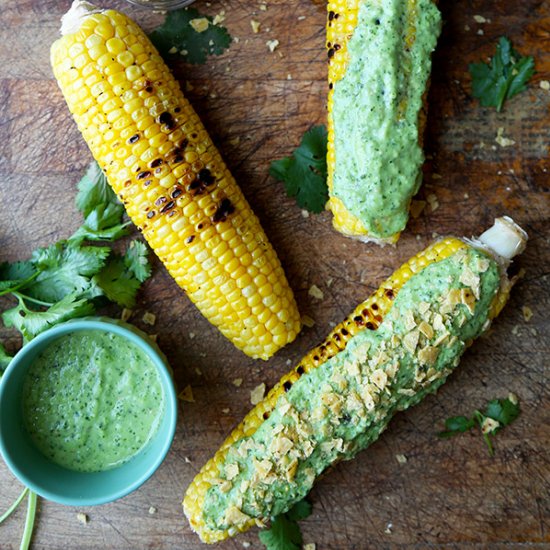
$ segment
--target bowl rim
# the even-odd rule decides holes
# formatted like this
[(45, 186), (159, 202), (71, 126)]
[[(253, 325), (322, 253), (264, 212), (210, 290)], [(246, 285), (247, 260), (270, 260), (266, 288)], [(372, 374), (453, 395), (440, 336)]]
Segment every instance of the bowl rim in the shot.
[[(148, 341), (147, 334), (130, 324), (120, 320), (106, 317), (89, 317), (68, 321), (52, 327), (41, 333), (17, 352), (0, 379), (0, 411), (3, 396), (8, 390), (14, 373), (20, 365), (24, 364), (30, 353), (38, 347), (63, 335), (84, 330), (97, 330), (114, 333), (139, 346), (152, 360), (159, 374), (164, 392), (165, 408), (164, 414), (169, 417), (168, 433), (163, 445), (149, 465), (135, 480), (122, 488), (91, 499), (68, 496), (45, 489), (26, 476), (9, 454), (3, 435), (0, 430), (0, 455), (14, 476), (28, 488), (45, 499), (66, 505), (91, 506), (103, 504), (117, 500), (136, 490), (148, 480), (163, 462), (172, 444), (176, 430), (178, 414), (178, 406), (176, 392), (169, 364), (163, 353), (152, 341)], [(89, 475), (91, 480), (96, 473), (78, 472), (84, 476)], [(123, 464), (117, 468), (124, 468)], [(104, 471), (117, 471), (113, 469)]]

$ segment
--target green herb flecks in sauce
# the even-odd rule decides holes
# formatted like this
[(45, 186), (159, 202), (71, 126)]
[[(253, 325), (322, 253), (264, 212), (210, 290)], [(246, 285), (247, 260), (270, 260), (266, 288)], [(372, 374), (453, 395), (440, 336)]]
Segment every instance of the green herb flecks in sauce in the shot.
[[(419, 0), (413, 3), (400, 0), (387, 0), (380, 2), (368, 0), (361, 3), (357, 26), (348, 45), (349, 60), (345, 74), (334, 86), (334, 105), (332, 114), (334, 123), (336, 163), (333, 180), (333, 194), (342, 200), (349, 211), (361, 220), (370, 235), (379, 238), (388, 238), (402, 230), (406, 225), (411, 197), (418, 191), (421, 179), (420, 168), (424, 159), (418, 140), (418, 117), (431, 67), (430, 53), (434, 50), (441, 27), (440, 13), (431, 0)], [(413, 5), (414, 13), (408, 11)]]
[(116, 467), (128, 461), (146, 446), (157, 430), (164, 409), (164, 396), (157, 370), (153, 362), (141, 348), (115, 333), (89, 330), (76, 332), (60, 337), (41, 353), (30, 368), (24, 383), (23, 411), (25, 424), (31, 438), (43, 454), (58, 464), (72, 470), (88, 472), (102, 471)]

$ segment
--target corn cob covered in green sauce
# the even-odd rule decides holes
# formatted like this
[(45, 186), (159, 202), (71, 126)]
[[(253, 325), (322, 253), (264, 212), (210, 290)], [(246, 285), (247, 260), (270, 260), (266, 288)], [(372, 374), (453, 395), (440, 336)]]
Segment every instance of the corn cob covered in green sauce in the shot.
[(329, 466), (340, 460), (350, 459), (377, 439), (395, 413), (416, 404), (439, 387), (458, 364), (465, 349), (486, 330), (505, 304), (513, 281), (508, 279), (505, 270), (512, 257), (523, 250), (527, 236), (511, 219), (502, 217), (476, 241), (447, 238), (433, 244), (401, 267), (387, 280), (315, 349), (275, 386), (263, 401), (253, 409), (196, 477), (185, 495), (184, 509), (192, 527), (206, 543), (219, 541), (286, 511), (309, 492), (316, 478)]

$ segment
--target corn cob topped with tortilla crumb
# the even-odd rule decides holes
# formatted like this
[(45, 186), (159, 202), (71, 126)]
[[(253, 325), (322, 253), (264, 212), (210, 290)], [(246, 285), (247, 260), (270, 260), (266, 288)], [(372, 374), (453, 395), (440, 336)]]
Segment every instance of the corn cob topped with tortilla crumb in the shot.
[(436, 242), (409, 260), (384, 282), (374, 294), (361, 304), (268, 393), (265, 399), (255, 406), (196, 477), (186, 492), (183, 505), (191, 526), (205, 542), (211, 543), (225, 539), (256, 524), (262, 526), (272, 517), (285, 512), (306, 495), (319, 475), (337, 461), (350, 459), (377, 439), (395, 413), (418, 403), (426, 394), (436, 391), (458, 364), (465, 349), (488, 328), (505, 303), (514, 280), (507, 277), (506, 268), (512, 258), (523, 250), (528, 236), (510, 218), (498, 218), (494, 226), (474, 241), (449, 237)]

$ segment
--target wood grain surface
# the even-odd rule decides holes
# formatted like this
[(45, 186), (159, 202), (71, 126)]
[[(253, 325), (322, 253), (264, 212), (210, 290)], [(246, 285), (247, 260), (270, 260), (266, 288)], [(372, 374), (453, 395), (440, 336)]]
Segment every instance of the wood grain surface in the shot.
[[(180, 501), (191, 479), (250, 407), (250, 390), (263, 381), (270, 386), (401, 263), (440, 234), (472, 235), (489, 226), (496, 215), (511, 214), (530, 234), (529, 246), (518, 263), (527, 272), (493, 329), (467, 352), (461, 366), (439, 393), (412, 410), (398, 415), (378, 442), (351, 462), (341, 463), (319, 481), (312, 492), (313, 515), (303, 522), (304, 542), (315, 542), (318, 549), (438, 548), (459, 549), (550, 548), (549, 393), (548, 389), (550, 257), (548, 133), (550, 92), (539, 85), (550, 78), (550, 11), (548, 2), (537, 0), (440, 0), (445, 26), (434, 60), (426, 146), (425, 182), (419, 198), (435, 193), (440, 207), (411, 221), (396, 248), (380, 248), (352, 241), (332, 231), (329, 213), (306, 218), (267, 172), (270, 161), (290, 153), (310, 125), (325, 122), (326, 56), (324, 45), (325, 3), (319, 0), (267, 0), (268, 11), (259, 11), (260, 1), (214, 0), (195, 4), (212, 16), (225, 8), (230, 34), (239, 38), (223, 56), (212, 58), (203, 66), (174, 65), (176, 77), (194, 87), (188, 94), (262, 222), (282, 260), (302, 312), (314, 318), (316, 324), (268, 362), (253, 361), (235, 349), (203, 319), (156, 260), (154, 277), (146, 284), (132, 321), (145, 328), (140, 318), (146, 310), (157, 314), (155, 332), (174, 369), (179, 387), (191, 384), (196, 402), (183, 404), (175, 442), (163, 466), (140, 490), (113, 504), (90, 508), (70, 508), (41, 500), (34, 539), (34, 549), (79, 549), (202, 548), (182, 514)], [(74, 206), (75, 185), (91, 158), (54, 81), (49, 64), (49, 46), (57, 35), (60, 15), (70, 7), (67, 0), (0, 0), (0, 261), (26, 258), (34, 249), (71, 234), (82, 221)], [(492, 56), (498, 36), (507, 35), (521, 53), (535, 56), (537, 73), (526, 91), (507, 103), (502, 113), (482, 107), (471, 97), (468, 64)], [(470, 412), (496, 397), (505, 397), (510, 390), (520, 396), (522, 415), (496, 438), (496, 454), (491, 459), (480, 436), (472, 434), (444, 441), (435, 436), (446, 417)], [(24, 506), (0, 528), (0, 549), (18, 548), (24, 520)], [(22, 489), (4, 465), (0, 463), (0, 514)], [(102, 1), (98, 4), (121, 8), (150, 30), (162, 17), (118, 1)], [(260, 549), (255, 530), (218, 547), (238, 550), (245, 541)], [(12, 352), (21, 345), (15, 333), (1, 328), (0, 338)], [(514, 144), (505, 148), (494, 142), (499, 127)], [(316, 300), (307, 294), (312, 283), (323, 289), (324, 300)], [(534, 315), (528, 323), (523, 318), (521, 306), (530, 306)], [(281, 46), (270, 54), (265, 41), (276, 38)], [(250, 19), (261, 21), (261, 33), (253, 34)], [(87, 526), (77, 521), (77, 511), (89, 515)], [(236, 377), (245, 380), (239, 389), (231, 383)], [(489, 21), (478, 24), (473, 15), (482, 15)], [(408, 462), (399, 464), (395, 455), (404, 454)]]

